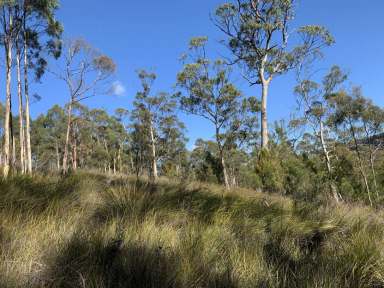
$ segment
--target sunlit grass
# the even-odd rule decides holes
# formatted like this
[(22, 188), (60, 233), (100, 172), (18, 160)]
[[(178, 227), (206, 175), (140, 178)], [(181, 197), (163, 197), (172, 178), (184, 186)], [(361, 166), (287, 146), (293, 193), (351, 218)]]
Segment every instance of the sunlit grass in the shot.
[(185, 185), (163, 179), (156, 185), (143, 181), (136, 182), (134, 178), (110, 177), (94, 174), (81, 173), (63, 178), (55, 176), (49, 177), (17, 177), (0, 184), (0, 287), (278, 287), (384, 287), (384, 238), (383, 213), (362, 206), (316, 207), (308, 203), (298, 203), (288, 198), (240, 189), (232, 192), (225, 192), (218, 186), (196, 183)]

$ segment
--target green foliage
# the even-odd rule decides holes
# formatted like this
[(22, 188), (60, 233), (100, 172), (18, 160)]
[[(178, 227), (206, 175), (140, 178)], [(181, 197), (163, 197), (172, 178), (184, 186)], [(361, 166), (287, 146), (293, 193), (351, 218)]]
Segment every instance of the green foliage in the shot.
[(133, 151), (135, 166), (138, 167), (135, 174), (140, 174), (142, 169), (146, 166), (149, 174), (154, 173), (152, 165), (158, 166), (161, 163), (166, 166), (165, 174), (170, 173), (170, 166), (172, 161), (178, 174), (185, 159), (182, 155), (185, 154), (185, 144), (187, 140), (184, 135), (185, 127), (178, 117), (175, 110), (177, 105), (173, 95), (163, 92), (153, 95), (152, 94), (153, 85), (157, 75), (141, 69), (138, 74), (142, 87), (142, 91), (138, 92), (135, 98), (134, 104), (134, 108), (131, 114), (131, 122), (132, 135), (130, 144)]
[(232, 53), (236, 63), (242, 63), (247, 73), (247, 80), (253, 84), (259, 84), (267, 79), (271, 79), (277, 75), (283, 74), (307, 61), (312, 61), (319, 56), (321, 49), (334, 43), (334, 39), (327, 29), (321, 26), (313, 25), (304, 26), (295, 30), (299, 40), (295, 46), (288, 45), (288, 40), (295, 37), (291, 31), (290, 25), (295, 15), (296, 1), (279, 0), (269, 1), (271, 0), (251, 1), (240, 0), (242, 1), (231, 1), (221, 5), (217, 8), (216, 13), (215, 24), (227, 37), (226, 44)]

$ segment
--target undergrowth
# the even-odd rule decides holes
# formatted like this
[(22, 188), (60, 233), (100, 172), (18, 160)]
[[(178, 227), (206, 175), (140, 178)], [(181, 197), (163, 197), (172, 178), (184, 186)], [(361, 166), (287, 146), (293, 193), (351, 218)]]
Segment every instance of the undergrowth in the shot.
[(0, 287), (224, 287), (384, 287), (384, 229), (383, 213), (361, 206), (343, 205), (337, 206), (319, 206), (309, 203), (296, 202), (292, 199), (244, 190), (224, 192), (221, 187), (201, 184), (181, 184), (161, 179), (156, 185), (144, 181), (86, 173), (80, 173), (65, 177), (53, 176), (15, 177), (6, 181), (0, 179)]

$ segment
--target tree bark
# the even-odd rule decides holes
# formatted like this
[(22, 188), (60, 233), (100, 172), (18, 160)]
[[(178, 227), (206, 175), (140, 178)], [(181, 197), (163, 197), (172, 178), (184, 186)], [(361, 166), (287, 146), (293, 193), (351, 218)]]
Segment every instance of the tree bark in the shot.
[(261, 118), (261, 135), (262, 139), (261, 147), (264, 149), (268, 149), (269, 141), (268, 125), (267, 104), (269, 88), (269, 81), (263, 79), (262, 82), (262, 89)]
[(68, 162), (69, 146), (71, 129), (72, 121), (72, 106), (73, 100), (71, 96), (71, 100), (68, 106), (67, 113), (67, 127), (65, 144), (64, 148), (63, 165), (63, 172), (65, 175), (68, 171)]
[(331, 193), (335, 201), (338, 203), (342, 201), (342, 196), (338, 193), (337, 188), (333, 180), (333, 176), (331, 162), (328, 149), (326, 144), (324, 132), (324, 126), (323, 121), (319, 118), (320, 124), (320, 139), (324, 157), (326, 161), (326, 165), (329, 179), (330, 183), (330, 187)]
[(26, 119), (25, 127), (26, 157), (25, 155), (26, 161), (26, 169), (29, 174), (32, 174), (32, 156), (31, 139), (30, 130), (31, 132), (30, 121), (30, 105), (29, 92), (28, 69), (28, 49), (27, 36), (25, 18), (24, 21), (24, 84), (25, 106), (25, 121)]
[(364, 184), (368, 195), (369, 201), (371, 206), (373, 206), (372, 197), (371, 198), (371, 193), (368, 181), (367, 176), (364, 170), (361, 153), (360, 154), (360, 150), (355, 131), (355, 129), (351, 121), (349, 121), (351, 132), (353, 139), (357, 156), (358, 160), (359, 168), (360, 173), (363, 178)]
[(222, 169), (223, 169), (224, 183), (227, 190), (230, 190), (230, 185), (228, 173), (226, 164), (223, 153), (221, 150), (220, 154)]
[(119, 173), (122, 173), (123, 172), (121, 152), (122, 149), (121, 148), (122, 145), (119, 145), (118, 154), (118, 169)]
[(72, 132), (72, 167), (73, 171), (76, 171), (78, 166), (77, 160), (78, 156), (77, 149), (76, 130), (75, 127), (73, 127)]
[(376, 196), (378, 199), (379, 195), (377, 182), (377, 178), (375, 168), (375, 158), (374, 153), (371, 149), (370, 152), (370, 165), (372, 173), (373, 178), (373, 182), (375, 190)]
[(61, 167), (60, 164), (60, 160), (59, 145), (57, 141), (56, 143), (56, 156), (57, 160), (56, 158), (57, 164), (57, 171), (60, 171)]
[(25, 158), (24, 160), (25, 152), (25, 146), (24, 127), (24, 123), (23, 102), (22, 93), (21, 72), (21, 53), (18, 42), (18, 38), (16, 41), (16, 49), (17, 57), (16, 55), (17, 69), (17, 73), (18, 91), (19, 113), (19, 133), (20, 155), (20, 169), (22, 174), (26, 173), (25, 172)]
[(156, 149), (154, 135), (153, 126), (151, 122), (150, 127), (150, 137), (151, 143), (152, 161), (152, 171), (154, 180), (157, 180), (158, 178), (157, 162)]
[[(12, 57), (12, 40), (10, 35), (6, 35), (5, 38), (6, 75), (6, 99), (5, 108), (4, 131), (4, 159), (3, 176), (7, 178), (9, 174), (11, 166), (11, 133), (10, 129), (11, 119), (11, 79)], [(9, 16), (10, 24), (10, 29), (12, 29), (12, 16)]]

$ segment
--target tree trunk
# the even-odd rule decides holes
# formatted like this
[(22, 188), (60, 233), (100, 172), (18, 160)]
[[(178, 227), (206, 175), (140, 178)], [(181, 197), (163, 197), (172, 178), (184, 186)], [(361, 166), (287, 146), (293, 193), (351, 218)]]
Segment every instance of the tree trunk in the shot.
[(16, 49), (17, 55), (16, 59), (17, 65), (17, 73), (18, 91), (19, 113), (19, 133), (20, 155), (20, 169), (23, 175), (25, 172), (25, 158), (24, 160), (25, 152), (25, 146), (24, 127), (24, 123), (23, 102), (22, 93), (21, 72), (21, 53), (18, 42), (17, 38), (16, 45)]
[[(10, 37), (9, 35), (5, 37), (6, 41), (5, 45), (6, 69), (6, 101), (5, 108), (4, 131), (4, 160), (3, 175), (5, 178), (8, 177), (11, 166), (11, 125), (11, 79), (12, 57), (12, 40), (8, 38)], [(10, 15), (10, 22), (11, 24), (12, 18)]]
[(57, 171), (60, 171), (61, 168), (60, 163), (60, 156), (59, 149), (59, 145), (56, 141), (56, 156), (57, 160), (56, 158), (57, 164)]
[(269, 85), (269, 81), (263, 79), (262, 84), (262, 93), (261, 114), (261, 133), (262, 141), (261, 145), (263, 149), (268, 149), (269, 141), (268, 124), (267, 109), (267, 105)]
[[(12, 163), (11, 167), (16, 167), (17, 160), (16, 153), (16, 144), (13, 128), (11, 128), (12, 147)], [(11, 120), (13, 117), (11, 112), (11, 114)], [(13, 124), (11, 124), (11, 127), (13, 127)]]
[(368, 195), (369, 201), (371, 206), (373, 206), (372, 197), (371, 198), (371, 193), (368, 181), (367, 176), (364, 170), (363, 162), (359, 147), (358, 144), (359, 146), (357, 139), (354, 126), (353, 125), (351, 122), (352, 121), (349, 121), (351, 132), (353, 139), (357, 156), (358, 160), (359, 168), (360, 173), (363, 178), (364, 184)]
[(371, 150), (370, 153), (370, 165), (372, 173), (373, 178), (373, 182), (375, 190), (376, 196), (378, 199), (379, 195), (377, 181), (376, 171), (375, 170), (375, 164), (374, 166), (375, 159), (374, 154)]
[(64, 148), (63, 165), (63, 173), (67, 173), (68, 171), (68, 162), (69, 146), (71, 130), (72, 120), (72, 106), (73, 100), (71, 96), (71, 100), (68, 106), (67, 113), (67, 127), (65, 144)]
[(328, 149), (325, 141), (324, 130), (324, 125), (322, 120), (320, 118), (320, 139), (323, 151), (324, 157), (325, 157), (327, 170), (330, 183), (330, 187), (331, 193), (335, 201), (338, 203), (342, 201), (342, 196), (338, 193), (337, 188), (333, 180), (333, 176), (331, 162)]
[(76, 171), (78, 166), (77, 160), (78, 156), (77, 149), (76, 130), (74, 126), (72, 129), (72, 167), (73, 171)]
[(222, 150), (220, 153), (221, 163), (223, 171), (224, 183), (227, 190), (230, 190), (230, 185), (228, 173), (225, 160), (224, 157)]
[[(373, 142), (372, 144), (372, 138), (370, 135), (369, 130), (367, 127), (365, 121), (364, 123), (364, 128), (366, 136), (366, 138), (369, 142), (368, 145), (369, 155), (369, 159), (370, 167), (373, 179), (373, 183), (375, 191), (376, 197), (379, 198), (379, 194), (378, 189), (377, 180), (375, 168), (375, 153), (376, 153), (378, 149), (375, 149), (374, 144)], [(381, 144), (381, 142), (379, 145), (380, 148)]]
[(26, 145), (25, 149), (26, 155), (25, 154), (26, 162), (26, 169), (29, 174), (32, 174), (32, 156), (31, 139), (30, 130), (31, 132), (30, 121), (30, 104), (29, 93), (28, 70), (28, 48), (27, 39), (26, 24), (24, 19), (24, 84), (25, 106), (25, 118), (26, 122), (25, 129), (25, 137)]
[(119, 173), (122, 173), (123, 171), (122, 164), (121, 149), (121, 145), (119, 145), (118, 154), (118, 169)]
[(154, 133), (152, 124), (151, 122), (150, 129), (150, 134), (152, 158), (152, 171), (154, 180), (157, 180), (158, 178), (157, 163), (156, 148), (155, 144)]

